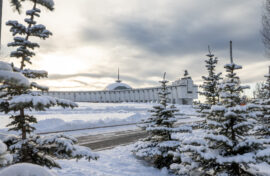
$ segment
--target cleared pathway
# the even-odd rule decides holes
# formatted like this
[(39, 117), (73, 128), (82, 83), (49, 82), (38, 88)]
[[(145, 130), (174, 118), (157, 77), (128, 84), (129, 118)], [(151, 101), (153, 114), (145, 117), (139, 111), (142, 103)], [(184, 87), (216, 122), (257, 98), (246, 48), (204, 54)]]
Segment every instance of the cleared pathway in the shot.
[[(113, 132), (104, 133), (92, 135), (88, 135), (82, 136), (77, 137), (79, 145), (85, 146), (90, 148), (93, 150), (98, 151), (113, 148), (120, 145), (125, 145), (136, 142), (137, 141), (147, 136), (146, 132), (139, 129), (135, 129), (137, 130), (129, 130)], [(43, 135), (55, 133), (61, 133), (79, 131), (97, 129), (102, 128), (106, 128), (117, 127), (134, 125), (143, 124), (141, 123), (128, 123), (126, 124), (113, 125), (105, 126), (95, 127), (76, 129), (67, 130), (55, 131), (40, 133), (38, 134)], [(183, 122), (177, 122), (176, 126), (184, 124), (187, 124), (195, 122), (200, 122), (203, 120), (199, 119), (195, 121)], [(181, 119), (190, 119), (190, 117), (188, 116), (194, 116), (196, 115), (186, 115), (186, 117), (181, 116)]]
[(77, 137), (78, 140), (80, 145), (88, 147), (96, 151), (108, 149), (113, 148), (120, 145), (126, 145), (137, 141), (142, 138), (144, 138), (148, 135), (147, 134), (145, 131), (137, 130), (127, 130), (129, 131), (125, 131), (106, 133), (94, 135), (91, 135), (79, 137)]
[[(88, 147), (92, 149), (93, 150), (98, 151), (113, 148), (120, 145), (125, 145), (136, 142), (137, 141), (140, 139), (145, 138), (147, 135), (146, 131), (143, 131), (139, 129), (137, 130), (130, 130), (106, 133), (94, 135), (90, 135), (77, 137), (78, 140), (80, 145)], [(193, 122), (181, 122), (183, 123), (178, 123), (176, 124), (177, 126), (180, 125), (192, 123)], [(203, 120), (198, 120), (200, 121), (196, 121), (196, 122), (200, 122)]]

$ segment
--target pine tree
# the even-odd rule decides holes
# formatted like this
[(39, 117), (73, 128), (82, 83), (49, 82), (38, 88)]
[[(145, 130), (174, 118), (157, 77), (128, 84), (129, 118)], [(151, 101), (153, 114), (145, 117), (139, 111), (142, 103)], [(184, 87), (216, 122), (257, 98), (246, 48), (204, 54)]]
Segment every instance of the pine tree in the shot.
[(168, 96), (169, 94), (167, 86), (168, 81), (165, 78), (165, 73), (162, 81), (160, 81), (161, 85), (161, 90), (159, 93), (160, 100), (160, 104), (153, 107), (150, 111), (152, 115), (144, 121), (145, 125), (141, 127), (148, 132), (149, 136), (140, 142), (136, 143), (133, 151), (137, 157), (143, 158), (153, 164), (158, 168), (169, 167), (173, 160), (173, 156), (172, 152), (180, 145), (179, 141), (173, 140), (171, 137), (172, 133), (181, 132), (190, 132), (191, 128), (187, 126), (178, 127), (174, 127), (176, 120), (175, 114), (178, 110), (174, 105), (168, 106)]
[(64, 159), (78, 158), (97, 159), (97, 155), (92, 153), (88, 148), (75, 145), (78, 141), (72, 137), (64, 135), (40, 136), (34, 134), (35, 128), (31, 125), (37, 122), (36, 118), (27, 112), (34, 110), (39, 111), (43, 111), (53, 106), (60, 106), (64, 108), (68, 107), (72, 108), (77, 107), (77, 104), (69, 101), (41, 95), (37, 90), (42, 91), (48, 91), (48, 87), (39, 85), (35, 82), (31, 82), (35, 79), (45, 78), (49, 75), (46, 71), (40, 70), (33, 70), (26, 68), (27, 64), (32, 64), (31, 59), (35, 56), (34, 49), (40, 47), (38, 43), (30, 41), (30, 38), (35, 38), (46, 39), (53, 34), (47, 30), (45, 26), (36, 22), (35, 18), (39, 17), (41, 10), (37, 7), (40, 6), (49, 10), (53, 10), (54, 6), (53, 0), (30, 0), (33, 4), (32, 9), (26, 11), (27, 18), (24, 20), (27, 24), (26, 26), (16, 21), (9, 21), (5, 24), (9, 26), (15, 40), (7, 45), (10, 47), (17, 47), (15, 51), (11, 52), (10, 56), (20, 60), (20, 67), (16, 67), (14, 64), (0, 63), (0, 91), (2, 92), (0, 95), (0, 102), (1, 106), (0, 111), (5, 113), (14, 112), (14, 115), (10, 115), (11, 122), (8, 126), (10, 127), (10, 130), (19, 132), (20, 136), (14, 136), (6, 138), (3, 142), (8, 146), (8, 149), (13, 155), (15, 163), (24, 162), (32, 163), (49, 167), (60, 167), (53, 159), (53, 157)]
[(257, 130), (258, 134), (263, 138), (270, 138), (270, 66), (269, 68), (269, 73), (265, 75), (266, 79), (266, 81), (263, 85), (262, 83), (261, 92), (261, 96), (258, 97), (256, 101), (256, 105), (257, 103), (260, 107), (261, 113), (257, 114), (258, 118), (258, 123), (260, 126)]
[(206, 98), (206, 102), (201, 104), (200, 103), (198, 108), (200, 113), (207, 114), (208, 110), (210, 109), (212, 105), (216, 105), (219, 101), (219, 93), (218, 89), (219, 81), (222, 79), (221, 76), (222, 73), (215, 73), (215, 69), (218, 62), (218, 58), (216, 56), (214, 59), (214, 54), (211, 53), (211, 50), (209, 45), (208, 48), (209, 53), (206, 55), (208, 58), (209, 59), (205, 60), (206, 66), (205, 66), (208, 72), (208, 75), (206, 76), (202, 76), (202, 78), (204, 81), (202, 85), (200, 86), (202, 89), (202, 91), (198, 92), (198, 93)]
[(231, 54), (231, 63), (225, 65), (226, 73), (227, 71), (226, 80), (220, 86), (221, 91), (220, 95), (221, 101), (219, 105), (212, 105), (209, 116), (207, 120), (208, 127), (202, 141), (199, 137), (192, 140), (187, 140), (183, 142), (185, 146), (180, 149), (185, 155), (185, 160), (180, 164), (174, 164), (170, 167), (179, 175), (189, 175), (191, 171), (196, 171), (200, 173), (199, 175), (222, 175), (239, 176), (252, 175), (248, 170), (250, 164), (256, 164), (263, 161), (267, 161), (270, 149), (263, 145), (270, 142), (270, 140), (258, 139), (249, 134), (256, 123), (250, 118), (254, 118), (252, 111), (255, 106), (250, 104), (250, 105), (241, 106), (240, 103), (241, 98), (240, 93), (248, 86), (243, 86), (239, 85), (240, 80), (235, 71), (242, 68), (242, 67), (234, 63)]
[(266, 96), (267, 90), (263, 89), (263, 88), (265, 84), (264, 82), (259, 82), (261, 83), (256, 83), (255, 90), (253, 93), (254, 94), (254, 98), (257, 99), (262, 99)]

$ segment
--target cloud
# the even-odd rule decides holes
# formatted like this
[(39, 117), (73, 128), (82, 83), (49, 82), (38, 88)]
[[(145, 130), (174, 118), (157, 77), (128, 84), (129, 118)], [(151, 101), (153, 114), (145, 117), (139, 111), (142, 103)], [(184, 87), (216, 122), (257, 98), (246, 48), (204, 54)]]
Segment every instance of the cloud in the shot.
[[(84, 0), (78, 1), (67, 0), (63, 1), (56, 1), (56, 10), (52, 13), (43, 12), (40, 22), (55, 34), (49, 39), (41, 42), (40, 55), (55, 55), (52, 60), (52, 64), (56, 64), (57, 57), (64, 57), (69, 59), (59, 59), (68, 63), (71, 59), (84, 64), (85, 68), (75, 68), (76, 64), (68, 64), (74, 66), (75, 74), (68, 74), (60, 70), (65, 67), (65, 63), (59, 65), (59, 72), (50, 75), (48, 80), (68, 80), (79, 83), (81, 87), (89, 87), (89, 83), (82, 79), (91, 79), (91, 85), (95, 84), (104, 87), (116, 78), (117, 68), (120, 67), (121, 79), (134, 87), (153, 86), (158, 85), (158, 81), (162, 76), (163, 72), (167, 72), (169, 80), (175, 80), (182, 76), (184, 70), (188, 69), (196, 83), (201, 83), (201, 76), (207, 74), (204, 66), (205, 54), (207, 54), (207, 46), (211, 44), (214, 54), (221, 59), (216, 71), (224, 72), (223, 65), (228, 62), (229, 54), (229, 40), (233, 40), (235, 62), (242, 65), (244, 69), (240, 73), (243, 82), (248, 83), (263, 80), (266, 65), (269, 65), (269, 59), (265, 57), (260, 35), (261, 21), (262, 1), (246, 0), (230, 0), (224, 1), (202, 0), (149, 0), (145, 1), (131, 0), (102, 0), (98, 1), (92, 0)], [(6, 28), (3, 35), (10, 35)], [(38, 61), (42, 58), (38, 58), (32, 62)], [(84, 48), (84, 53), (79, 49)], [(42, 64), (36, 66), (42, 68)]]
[[(114, 75), (111, 73), (106, 72), (108, 73), (102, 72), (104, 73), (86, 73), (70, 74), (66, 75), (60, 74), (53, 74), (49, 75), (49, 80), (61, 80), (66, 79), (73, 78), (72, 82), (76, 82), (86, 86), (90, 84), (87, 83), (82, 81), (76, 80), (74, 80), (74, 78), (79, 77), (84, 77), (93, 79), (97, 78), (96, 79), (100, 78), (104, 79), (108, 78), (111, 79), (115, 79), (116, 81), (116, 75)], [(154, 85), (157, 83), (154, 81), (150, 80), (138, 79), (132, 76), (121, 76), (121, 79), (125, 81), (126, 82), (133, 83), (131, 84), (137, 85), (138, 83), (141, 84), (150, 84)], [(108, 84), (112, 82), (107, 83)]]
[(88, 86), (89, 84), (87, 82), (76, 80), (72, 80), (73, 82), (78, 83), (84, 86)]
[[(164, 10), (164, 6), (159, 5), (161, 1), (149, 1), (145, 4), (145, 6), (155, 9), (156, 13), (147, 12), (143, 12), (143, 15), (135, 13), (133, 15), (133, 9), (127, 10), (126, 15), (120, 15), (116, 13), (107, 19), (110, 25), (100, 26), (94, 26), (91, 21), (82, 27), (80, 36), (82, 41), (93, 43), (112, 43), (112, 45), (127, 45), (143, 52), (148, 52), (152, 55), (167, 56), (176, 56), (180, 57), (192, 53), (200, 53), (206, 48), (208, 44), (212, 45), (218, 50), (227, 50), (229, 40), (234, 40), (239, 47), (237, 49), (241, 51), (248, 51), (254, 53), (260, 53), (264, 51), (260, 39), (260, 5), (259, 1), (255, 2), (242, 0), (240, 1), (213, 2), (212, 0), (200, 1), (169, 1), (166, 5), (166, 11), (165, 16), (158, 15)], [(142, 8), (140, 3), (133, 8)], [(120, 1), (125, 6), (129, 5)], [(255, 11), (250, 10), (255, 8)]]

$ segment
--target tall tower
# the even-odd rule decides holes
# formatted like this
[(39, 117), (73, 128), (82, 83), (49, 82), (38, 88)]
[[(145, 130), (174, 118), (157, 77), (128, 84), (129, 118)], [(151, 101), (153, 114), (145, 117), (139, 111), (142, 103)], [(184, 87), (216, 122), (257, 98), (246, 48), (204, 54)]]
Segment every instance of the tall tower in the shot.
[(232, 41), (230, 41), (230, 57), (231, 65), (233, 62), (233, 56), (232, 45)]
[(120, 79), (119, 67), (118, 69), (118, 79), (115, 81), (118, 83), (122, 82)]

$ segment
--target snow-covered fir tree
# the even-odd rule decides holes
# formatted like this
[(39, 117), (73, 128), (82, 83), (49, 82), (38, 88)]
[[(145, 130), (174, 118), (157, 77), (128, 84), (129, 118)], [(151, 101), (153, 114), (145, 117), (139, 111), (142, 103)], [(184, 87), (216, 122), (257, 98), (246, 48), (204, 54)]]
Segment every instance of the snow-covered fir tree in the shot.
[(212, 105), (216, 105), (219, 101), (219, 93), (218, 88), (219, 82), (222, 78), (221, 77), (222, 72), (216, 73), (215, 70), (216, 66), (218, 62), (218, 58), (216, 56), (214, 59), (214, 54), (212, 54), (210, 47), (209, 45), (208, 48), (209, 53), (206, 55), (208, 58), (209, 59), (205, 60), (206, 65), (205, 66), (208, 72), (208, 75), (206, 76), (202, 76), (203, 82), (203, 84), (199, 87), (203, 90), (198, 92), (200, 95), (204, 96), (206, 100), (205, 103), (203, 103), (199, 104), (198, 109), (200, 113), (207, 113), (209, 109), (210, 109)]
[(0, 112), (6, 112), (4, 113), (15, 112), (10, 116), (11, 122), (9, 125), (10, 130), (19, 132), (19, 136), (6, 137), (3, 141), (8, 147), (8, 151), (13, 155), (13, 163), (25, 162), (32, 163), (49, 167), (61, 167), (54, 160), (53, 158), (67, 159), (76, 158), (78, 159), (84, 157), (88, 159), (98, 159), (97, 155), (91, 152), (88, 148), (76, 145), (77, 141), (75, 138), (64, 135), (40, 136), (36, 135), (33, 133), (35, 129), (32, 124), (37, 122), (36, 118), (28, 113), (33, 110), (39, 111), (43, 111), (53, 106), (69, 107), (72, 108), (77, 107), (77, 104), (69, 101), (41, 95), (38, 91), (48, 91), (48, 87), (42, 86), (35, 82), (32, 82), (36, 79), (45, 78), (49, 75), (46, 71), (40, 70), (32, 70), (25, 67), (32, 63), (32, 58), (35, 56), (34, 49), (39, 48), (39, 44), (29, 40), (32, 38), (46, 39), (53, 34), (46, 29), (44, 25), (36, 23), (35, 18), (39, 17), (41, 11), (38, 7), (44, 8), (48, 10), (53, 10), (54, 6), (53, 0), (29, 0), (33, 5), (32, 9), (26, 11), (27, 18), (24, 20), (26, 25), (22, 24), (17, 21), (9, 21), (5, 24), (9, 26), (15, 40), (7, 45), (10, 47), (16, 47), (16, 50), (11, 52), (10, 56), (19, 59), (20, 63), (20, 67), (17, 67), (13, 64), (8, 64), (4, 62), (0, 62), (0, 105), (1, 103)]
[(165, 78), (165, 73), (162, 81), (160, 81), (161, 85), (161, 90), (159, 93), (160, 100), (160, 104), (155, 106), (154, 105), (152, 110), (150, 110), (151, 114), (149, 118), (144, 121), (145, 125), (141, 127), (148, 132), (149, 136), (140, 142), (136, 143), (133, 151), (137, 157), (142, 158), (148, 161), (156, 167), (158, 168), (169, 167), (173, 160), (173, 156), (172, 152), (179, 146), (180, 142), (176, 140), (172, 140), (171, 134), (177, 132), (189, 132), (192, 130), (191, 127), (185, 126), (178, 127), (174, 127), (175, 123), (177, 120), (175, 115), (178, 110), (174, 105), (168, 106), (168, 96), (169, 94), (167, 86), (168, 81)]
[[(250, 104), (250, 105), (241, 106), (240, 103), (241, 98), (240, 94), (246, 87), (239, 84), (240, 80), (234, 71), (241, 69), (241, 66), (234, 63), (231, 55), (231, 63), (224, 65), (227, 73), (225, 81), (220, 86), (221, 91), (220, 95), (221, 101), (219, 105), (212, 105), (209, 116), (207, 119), (208, 128), (205, 135), (201, 138), (188, 139), (183, 141), (183, 146), (181, 149), (185, 156), (180, 164), (173, 163), (170, 168), (175, 171), (176, 174), (181, 175), (191, 175), (192, 172), (197, 172), (196, 175), (219, 175), (238, 176), (253, 175), (249, 171), (250, 164), (256, 164), (260, 162), (267, 161), (270, 155), (270, 149), (263, 145), (270, 142), (269, 140), (263, 139), (258, 139), (251, 135), (249, 135), (255, 124), (255, 120), (250, 119), (255, 117), (252, 111), (256, 106)], [(201, 131), (202, 134), (205, 131)]]
[(263, 89), (265, 83), (263, 82), (259, 82), (261, 83), (256, 83), (255, 89), (253, 93), (253, 97), (256, 99), (263, 99), (266, 95), (265, 96), (266, 91), (267, 90)]
[(261, 96), (257, 97), (256, 102), (260, 107), (261, 112), (258, 115), (258, 120), (259, 126), (257, 129), (258, 135), (259, 135), (263, 138), (270, 138), (270, 66), (269, 69), (269, 73), (265, 75), (266, 79), (265, 83), (262, 84), (261, 91)]

